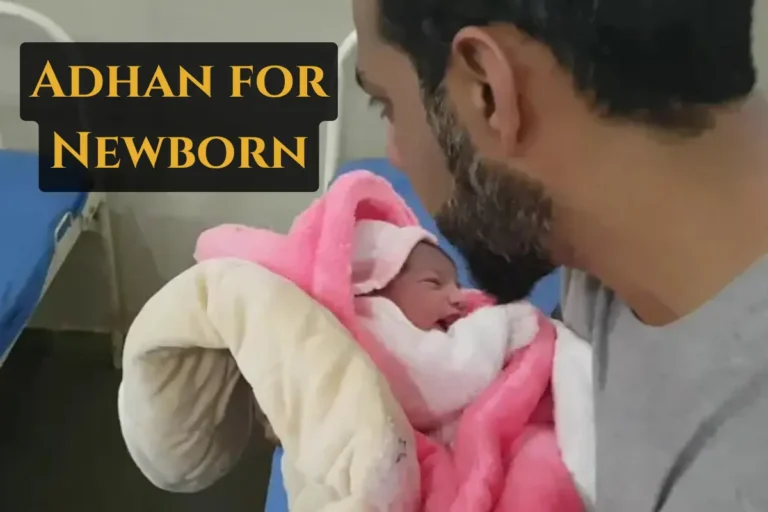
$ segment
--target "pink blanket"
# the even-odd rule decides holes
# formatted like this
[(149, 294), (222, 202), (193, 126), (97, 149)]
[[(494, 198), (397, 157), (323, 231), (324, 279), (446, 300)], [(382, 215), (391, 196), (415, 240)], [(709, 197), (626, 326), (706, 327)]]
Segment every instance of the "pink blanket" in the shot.
[[(551, 382), (556, 333), (553, 325), (542, 316), (539, 320), (540, 328), (534, 341), (515, 355), (502, 374), (463, 415), (460, 420), (453, 448), (449, 449), (416, 432), (418, 457), (421, 469), (422, 512), (582, 512), (583, 505), (561, 457), (554, 431)], [(197, 260), (232, 257), (255, 262), (295, 283), (338, 317), (385, 375), (396, 375), (400, 367), (379, 345), (375, 338), (360, 325), (355, 314), (351, 284), (352, 240), (356, 221), (362, 219), (387, 221), (400, 226), (418, 225), (417, 219), (387, 181), (366, 171), (359, 171), (341, 176), (328, 193), (297, 217), (288, 235), (236, 225), (224, 225), (204, 232), (199, 239), (195, 256)], [(488, 298), (473, 291), (476, 307), (488, 303)]]

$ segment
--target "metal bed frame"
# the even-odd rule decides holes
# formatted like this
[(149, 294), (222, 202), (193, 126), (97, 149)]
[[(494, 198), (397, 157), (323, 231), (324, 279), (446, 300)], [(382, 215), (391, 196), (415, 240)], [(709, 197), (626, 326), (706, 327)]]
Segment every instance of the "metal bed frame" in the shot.
[(342, 125), (344, 116), (343, 99), (345, 95), (346, 84), (344, 71), (347, 61), (354, 56), (357, 48), (357, 35), (354, 29), (344, 40), (339, 47), (338, 62), (338, 115), (336, 119), (327, 123), (326, 131), (324, 161), (321, 170), (321, 193), (326, 192), (334, 176), (341, 164)]
[[(93, 232), (99, 234), (106, 259), (111, 310), (110, 327), (110, 335), (113, 363), (118, 369), (121, 365), (125, 328), (125, 317), (116, 257), (114, 240), (107, 200), (107, 195), (103, 192), (90, 192), (80, 213), (68, 212), (62, 216), (54, 232), (54, 252), (40, 297), (42, 299), (81, 235), (85, 232)], [(52, 41), (67, 43), (75, 42), (64, 29), (48, 17), (30, 8), (5, 0), (0, 0), (0, 16), (8, 16), (21, 19), (41, 29)], [(15, 344), (16, 339), (0, 358), (0, 367)], [(85, 115), (82, 107), (80, 107), (81, 117)]]

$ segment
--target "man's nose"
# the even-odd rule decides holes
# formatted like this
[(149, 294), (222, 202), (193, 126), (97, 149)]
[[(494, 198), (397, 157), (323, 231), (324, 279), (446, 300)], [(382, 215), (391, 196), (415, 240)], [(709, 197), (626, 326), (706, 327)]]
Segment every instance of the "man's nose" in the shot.
[(402, 163), (399, 151), (397, 144), (393, 126), (389, 121), (387, 125), (386, 150), (386, 155), (389, 161), (393, 166), (397, 167), (401, 167)]

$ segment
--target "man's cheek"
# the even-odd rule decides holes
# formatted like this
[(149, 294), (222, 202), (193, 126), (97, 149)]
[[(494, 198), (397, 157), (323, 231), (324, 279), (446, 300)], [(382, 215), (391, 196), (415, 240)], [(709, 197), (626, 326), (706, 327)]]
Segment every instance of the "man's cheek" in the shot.
[(450, 188), (446, 187), (441, 184), (429, 183), (416, 183), (414, 187), (421, 200), (424, 207), (429, 214), (433, 216), (439, 212), (450, 196)]
[(449, 197), (452, 181), (445, 164), (445, 158), (440, 149), (426, 122), (426, 118), (413, 118), (410, 123), (401, 123), (389, 124), (387, 128), (387, 157), (392, 164), (407, 175), (414, 189), (429, 213), (434, 214)]

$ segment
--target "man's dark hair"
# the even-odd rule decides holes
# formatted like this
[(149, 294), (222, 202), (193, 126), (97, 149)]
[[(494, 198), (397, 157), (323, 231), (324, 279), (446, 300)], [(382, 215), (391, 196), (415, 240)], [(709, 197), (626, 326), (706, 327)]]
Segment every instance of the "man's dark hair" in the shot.
[(603, 114), (610, 117), (630, 119), (673, 130), (699, 132), (709, 125), (708, 108), (746, 97), (756, 85), (756, 74), (751, 47), (753, 0), (378, 0), (381, 32), (386, 40), (403, 50), (412, 59), (427, 96), (432, 95), (445, 76), (452, 39), (462, 27), (509, 23), (548, 46), (562, 66), (572, 74), (576, 88)]

